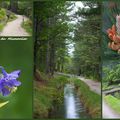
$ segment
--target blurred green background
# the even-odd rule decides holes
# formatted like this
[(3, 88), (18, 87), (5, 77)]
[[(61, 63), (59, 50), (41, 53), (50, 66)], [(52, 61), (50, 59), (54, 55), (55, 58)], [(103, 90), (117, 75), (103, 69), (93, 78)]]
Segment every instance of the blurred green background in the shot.
[(9, 97), (2, 97), (4, 96), (0, 95), (0, 100), (6, 101), (9, 100), (9, 103), (0, 109), (0, 119), (9, 118), (9, 119), (18, 118), (32, 118), (32, 90), (33, 70), (33, 56), (32, 41), (30, 38), (26, 41), (0, 41), (0, 66), (3, 66), (8, 73), (9, 73), (15, 70), (21, 70), (21, 74), (19, 80), (21, 81), (22, 85), (18, 87), (18, 90), (14, 93), (8, 96)]

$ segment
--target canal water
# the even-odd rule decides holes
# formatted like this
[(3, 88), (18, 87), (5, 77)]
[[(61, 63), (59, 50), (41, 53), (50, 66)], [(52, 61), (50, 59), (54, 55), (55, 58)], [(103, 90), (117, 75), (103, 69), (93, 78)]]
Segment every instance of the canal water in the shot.
[(65, 116), (63, 116), (67, 119), (71, 119), (86, 118), (90, 118), (90, 117), (87, 113), (87, 112), (84, 107), (80, 99), (75, 92), (74, 85), (70, 84), (66, 84), (65, 88), (64, 89), (64, 104)]
[(90, 118), (90, 117), (84, 107), (80, 99), (76, 93), (74, 86), (75, 85), (70, 84), (66, 84), (64, 88), (64, 97), (63, 104), (62, 104), (57, 108), (56, 109), (50, 116), (50, 118), (61, 118), (65, 119), (63, 118), (69, 119), (73, 119), (86, 118)]

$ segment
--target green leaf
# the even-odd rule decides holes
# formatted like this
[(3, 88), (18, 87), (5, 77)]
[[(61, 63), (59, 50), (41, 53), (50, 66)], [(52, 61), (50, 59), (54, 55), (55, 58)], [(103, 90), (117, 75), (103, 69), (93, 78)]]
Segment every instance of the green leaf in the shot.
[(9, 103), (9, 101), (5, 101), (7, 102), (0, 103), (0, 108)]

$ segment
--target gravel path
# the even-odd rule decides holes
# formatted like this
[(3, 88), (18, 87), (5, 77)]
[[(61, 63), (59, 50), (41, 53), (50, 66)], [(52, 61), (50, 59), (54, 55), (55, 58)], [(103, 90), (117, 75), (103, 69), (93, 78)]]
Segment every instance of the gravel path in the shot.
[[(23, 16), (21, 15), (16, 15), (17, 17), (18, 18), (13, 21), (9, 22), (8, 22), (6, 26), (5, 26), (3, 30), (0, 34), (0, 36), (29, 36), (29, 35), (21, 26), (23, 20)], [(25, 22), (27, 19), (25, 16), (24, 18)]]
[(101, 83), (99, 82), (97, 82), (93, 80), (87, 79), (81, 76), (77, 77), (84, 82), (90, 87), (91, 91), (97, 92), (96, 93), (101, 95)]

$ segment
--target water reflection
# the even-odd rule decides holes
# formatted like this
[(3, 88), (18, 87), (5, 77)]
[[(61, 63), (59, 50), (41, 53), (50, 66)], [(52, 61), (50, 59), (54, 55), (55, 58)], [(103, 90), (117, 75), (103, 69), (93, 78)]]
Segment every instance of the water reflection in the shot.
[(79, 98), (75, 93), (74, 90), (74, 86), (70, 84), (66, 84), (65, 88), (64, 89), (64, 99), (65, 113), (65, 118), (70, 119), (86, 118), (88, 117), (88, 116), (85, 109), (84, 108)]

